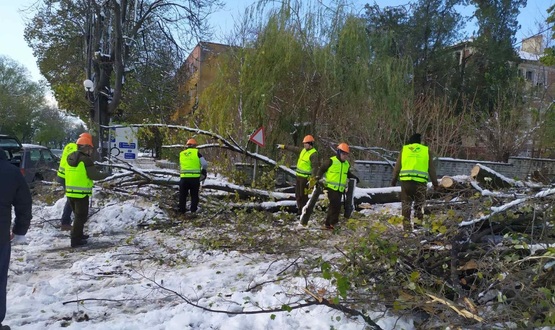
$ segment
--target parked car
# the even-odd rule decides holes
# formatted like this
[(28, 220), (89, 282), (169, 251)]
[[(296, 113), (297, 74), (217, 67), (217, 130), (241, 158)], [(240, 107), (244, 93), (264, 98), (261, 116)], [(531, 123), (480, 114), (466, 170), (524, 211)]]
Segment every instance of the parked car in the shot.
[(14, 154), (18, 154), (21, 150), (23, 148), (22, 145), (19, 140), (15, 137), (7, 135), (1, 134), (0, 135), (0, 147), (4, 149), (6, 153), (8, 160), (18, 166), (19, 166), (19, 162), (13, 160), (14, 156)]
[(28, 184), (32, 184), (38, 181), (53, 181), (55, 178), (59, 163), (59, 159), (53, 154), (49, 148), (43, 146), (31, 144), (21, 144), (17, 138), (12, 136), (0, 134), (0, 147), (5, 150), (8, 160), (14, 165), (20, 168), (21, 173), (23, 174)]
[(63, 149), (50, 149), (53, 154), (59, 159), (61, 158), (63, 151)]
[(59, 159), (47, 147), (33, 144), (22, 144), (22, 148), (19, 152), (15, 153), (12, 162), (13, 163), (19, 162), (19, 167), (27, 182), (30, 185), (39, 181), (53, 181), (55, 178), (59, 163)]

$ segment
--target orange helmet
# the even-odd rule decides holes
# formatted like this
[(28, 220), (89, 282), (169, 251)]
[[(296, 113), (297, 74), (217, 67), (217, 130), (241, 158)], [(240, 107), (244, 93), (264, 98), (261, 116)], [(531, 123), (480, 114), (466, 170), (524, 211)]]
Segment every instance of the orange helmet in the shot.
[(79, 145), (87, 145), (91, 147), (93, 147), (93, 143), (89, 133), (89, 136), (81, 136), (77, 139), (76, 144)]
[(80, 134), (79, 137), (86, 137), (90, 139), (91, 141), (92, 139), (92, 138), (91, 134), (87, 132), (84, 132)]
[(197, 145), (197, 141), (196, 140), (191, 138), (190, 140), (189, 138), (186, 144), (189, 145)]
[(345, 143), (340, 143), (337, 148), (339, 150), (340, 150), (345, 153), (349, 153), (350, 151), (349, 145)]
[(306, 135), (303, 140), (302, 142), (305, 143), (310, 143), (314, 142), (314, 139), (312, 135)]

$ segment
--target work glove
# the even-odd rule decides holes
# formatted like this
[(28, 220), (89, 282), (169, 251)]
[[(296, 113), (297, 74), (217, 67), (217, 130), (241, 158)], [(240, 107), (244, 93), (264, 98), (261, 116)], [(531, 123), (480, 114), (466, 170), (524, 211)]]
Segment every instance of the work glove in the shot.
[(26, 237), (23, 235), (14, 235), (13, 239), (11, 240), (12, 244), (16, 245), (17, 244), (26, 244)]
[(313, 192), (314, 188), (318, 184), (318, 178), (316, 177), (310, 177), (308, 180), (308, 188), (305, 188), (305, 194), (308, 195)]
[(308, 181), (308, 188), (310, 191), (313, 190), (313, 189), (317, 182), (317, 178), (315, 177), (310, 177)]
[(276, 148), (281, 149), (285, 149), (285, 145), (283, 144), (278, 144), (277, 143)]
[(204, 181), (207, 177), (207, 171), (204, 169), (202, 169), (201, 172), (200, 181), (203, 182), (204, 182)]

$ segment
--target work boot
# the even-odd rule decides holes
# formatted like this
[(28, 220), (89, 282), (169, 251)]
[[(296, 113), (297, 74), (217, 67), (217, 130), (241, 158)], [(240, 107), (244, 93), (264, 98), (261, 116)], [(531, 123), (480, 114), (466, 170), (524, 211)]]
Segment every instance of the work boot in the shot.
[(83, 234), (81, 238), (87, 240), (90, 236), (87, 234)]
[(5, 325), (0, 325), (0, 330), (11, 330), (11, 328), (9, 326)]
[(72, 227), (72, 225), (70, 224), (62, 224), (60, 228), (63, 231), (71, 231)]
[(71, 239), (71, 246), (72, 248), (82, 246), (87, 244), (88, 243), (86, 239), (80, 238), (76, 238), (78, 239)]

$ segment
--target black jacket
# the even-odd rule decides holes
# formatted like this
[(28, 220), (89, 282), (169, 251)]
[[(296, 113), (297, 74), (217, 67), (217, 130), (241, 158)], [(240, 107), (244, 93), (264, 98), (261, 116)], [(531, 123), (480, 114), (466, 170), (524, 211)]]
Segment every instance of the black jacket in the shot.
[(5, 151), (0, 148), (0, 240), (0, 244), (6, 243), (10, 241), (10, 231), (12, 219), (12, 205), (15, 209), (15, 222), (12, 232), (17, 235), (25, 235), (28, 230), (32, 216), (32, 200), (30, 190), (24, 178), (19, 169), (8, 161)]

